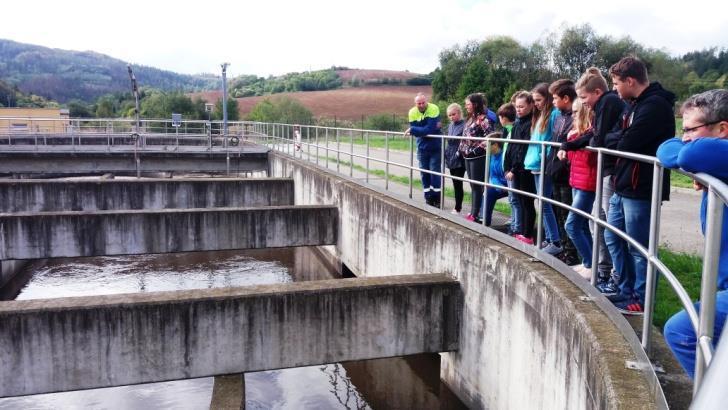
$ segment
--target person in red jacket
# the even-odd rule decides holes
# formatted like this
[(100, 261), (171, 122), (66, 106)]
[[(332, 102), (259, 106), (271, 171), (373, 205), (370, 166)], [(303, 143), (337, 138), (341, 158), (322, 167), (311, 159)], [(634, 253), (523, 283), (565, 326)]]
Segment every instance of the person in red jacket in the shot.
[[(567, 156), (570, 164), (569, 184), (572, 188), (572, 207), (576, 208), (587, 213), (591, 213), (595, 199), (597, 168), (597, 154), (583, 149), (569, 151), (559, 150), (556, 156), (563, 161)], [(566, 220), (565, 229), (582, 261), (582, 265), (573, 268), (586, 279), (591, 278), (592, 254), (593, 244), (588, 219), (570, 210)], [(590, 132), (592, 120), (592, 111), (583, 105), (581, 101), (577, 99), (573, 105), (573, 123), (571, 131), (567, 134), (567, 141), (573, 141)]]

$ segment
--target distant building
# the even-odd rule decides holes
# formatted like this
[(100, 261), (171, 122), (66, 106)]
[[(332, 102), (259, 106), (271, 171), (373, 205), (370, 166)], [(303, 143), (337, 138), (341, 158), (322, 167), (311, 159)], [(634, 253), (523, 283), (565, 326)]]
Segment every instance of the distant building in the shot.
[(0, 134), (11, 133), (33, 132), (56, 133), (66, 133), (70, 127), (69, 114), (69, 109), (47, 108), (33, 108), (14, 107), (10, 108), (0, 108)]

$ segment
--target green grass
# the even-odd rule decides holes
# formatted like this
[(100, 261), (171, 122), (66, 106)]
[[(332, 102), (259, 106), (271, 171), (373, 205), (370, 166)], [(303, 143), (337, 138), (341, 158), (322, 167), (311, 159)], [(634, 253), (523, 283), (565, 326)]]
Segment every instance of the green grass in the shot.
[[(411, 137), (406, 137), (402, 135), (394, 137), (390, 135), (387, 142), (387, 138), (382, 135), (369, 135), (369, 146), (373, 148), (385, 148), (387, 143), (389, 144), (389, 148), (392, 150), (410, 152), (410, 145)], [(339, 144), (342, 146), (350, 146), (352, 139), (348, 135), (344, 136), (340, 135), (339, 140)], [(353, 140), (354, 145), (366, 146), (366, 138), (354, 135)], [(329, 136), (329, 146), (335, 145), (336, 141)], [(320, 139), (319, 144), (323, 143)]]
[(676, 187), (689, 188), (693, 189), (693, 179), (689, 177), (679, 173), (675, 172), (670, 172), (670, 182), (671, 186)]
[[(676, 253), (662, 247), (659, 252), (660, 259), (675, 275), (686, 290), (692, 300), (697, 300), (700, 294), (700, 290), (702, 266), (702, 259), (698, 256), (682, 253)], [(683, 309), (682, 305), (669, 283), (665, 278), (660, 278), (658, 284), (653, 323), (661, 329), (666, 321), (674, 314)]]

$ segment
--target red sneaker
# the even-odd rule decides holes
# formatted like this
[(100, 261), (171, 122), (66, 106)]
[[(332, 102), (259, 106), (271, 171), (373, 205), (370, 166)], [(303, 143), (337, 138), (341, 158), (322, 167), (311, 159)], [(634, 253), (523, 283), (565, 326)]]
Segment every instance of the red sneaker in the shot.
[(514, 237), (518, 240), (527, 244), (532, 245), (534, 244), (533, 240), (524, 236), (520, 234), (516, 234)]

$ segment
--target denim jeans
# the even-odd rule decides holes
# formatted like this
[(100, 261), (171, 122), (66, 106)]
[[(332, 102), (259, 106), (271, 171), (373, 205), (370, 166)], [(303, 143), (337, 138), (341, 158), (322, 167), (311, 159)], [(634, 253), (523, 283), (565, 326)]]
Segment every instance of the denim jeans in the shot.
[[(608, 228), (605, 232), (605, 240), (615, 268), (619, 276), (619, 283), (620, 293), (627, 296), (634, 295), (643, 305), (645, 300), (647, 259), (624, 240), (615, 234)], [(610, 206), (607, 218), (608, 223), (623, 231), (647, 249), (649, 238), (650, 204), (650, 200), (633, 199), (625, 197), (615, 193), (610, 200)]]
[[(545, 231), (547, 241), (552, 242), (560, 241), (558, 226), (551, 204), (544, 201), (543, 203), (542, 219)], [(541, 175), (540, 173), (538, 174), (533, 174), (535, 184), (536, 192), (547, 198), (552, 199), (552, 182), (549, 176), (544, 176), (544, 186), (542, 195), (539, 191)]]
[[(522, 228), (521, 225), (522, 212), (521, 208), (520, 203), (516, 194), (512, 192), (508, 192), (508, 198), (511, 208), (511, 232), (516, 233), (520, 233)], [(507, 181), (508, 187), (514, 189), (516, 188), (515, 181), (511, 180), (512, 181)]]
[[(685, 310), (682, 310), (671, 317), (666, 323), (664, 329), (664, 336), (667, 343), (682, 366), (690, 377), (694, 378), (697, 339), (696, 334)], [(728, 314), (728, 290), (723, 290), (716, 293), (716, 314), (714, 324), (712, 345), (715, 347), (718, 343)], [(699, 313), (700, 302), (694, 304)]]
[[(485, 158), (467, 159), (465, 160), (468, 179), (476, 181), (485, 182)], [(471, 181), (470, 185), (471, 189), (471, 210), (470, 214), (477, 218), (482, 212), (482, 203), (484, 186), (479, 184), (475, 184)]]
[[(459, 212), (462, 210), (462, 204), (464, 196), (463, 181), (454, 179), (452, 179), (453, 189), (454, 187), (455, 203), (455, 210)], [(449, 173), (453, 176), (460, 177), (464, 177), (466, 170), (464, 166), (460, 168), (451, 168)]]
[[(442, 172), (441, 167), (441, 150), (417, 150), (417, 158), (419, 162), (419, 167), (424, 170), (434, 171), (439, 173)], [(421, 171), (421, 178), (425, 199), (432, 199), (439, 198), (442, 184), (442, 177)]]
[[(598, 268), (599, 272), (611, 275), (613, 267), (612, 259), (604, 238), (604, 228), (599, 227), (599, 231), (598, 235), (599, 239), (599, 253)], [(600, 218), (605, 221), (607, 220), (607, 216), (609, 209), (609, 203), (614, 192), (614, 184), (611, 176), (603, 176), (602, 195), (602, 203), (594, 205), (601, 206), (600, 213)]]
[(485, 207), (481, 208), (481, 219), (485, 219), (485, 225), (490, 227), (492, 219), (492, 214), (497, 200), (505, 197), (508, 195), (505, 190), (491, 187), (487, 187), (487, 193)]
[[(592, 265), (592, 257), (593, 241), (591, 232), (589, 228), (589, 219), (570, 211), (566, 220), (565, 229), (568, 235), (582, 260), (583, 265), (589, 269)], [(587, 213), (591, 213), (596, 193), (573, 188), (572, 193), (573, 201), (571, 206)]]

